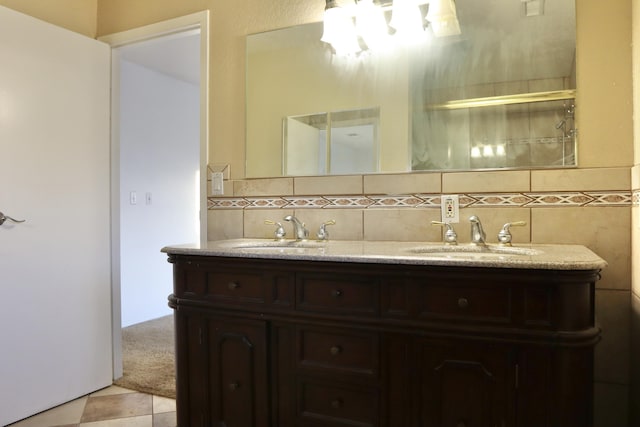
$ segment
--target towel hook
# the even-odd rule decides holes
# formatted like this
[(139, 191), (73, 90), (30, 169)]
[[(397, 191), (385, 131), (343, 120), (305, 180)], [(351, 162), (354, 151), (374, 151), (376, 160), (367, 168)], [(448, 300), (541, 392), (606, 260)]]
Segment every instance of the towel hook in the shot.
[(18, 220), (6, 215), (1, 212), (0, 213), (0, 225), (3, 225), (7, 219), (15, 223), (22, 223), (26, 221), (24, 220)]

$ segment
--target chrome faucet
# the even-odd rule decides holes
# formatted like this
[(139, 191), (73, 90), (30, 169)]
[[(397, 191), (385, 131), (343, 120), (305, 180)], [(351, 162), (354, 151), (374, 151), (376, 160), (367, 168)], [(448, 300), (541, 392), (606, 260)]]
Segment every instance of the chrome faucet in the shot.
[(510, 226), (522, 226), (526, 225), (526, 221), (518, 221), (516, 222), (512, 222), (504, 224), (503, 228), (501, 230), (498, 235), (499, 245), (506, 246), (511, 246), (512, 236), (510, 232)]
[(326, 227), (330, 225), (334, 225), (336, 224), (336, 220), (329, 220), (329, 221), (322, 223), (317, 233), (317, 237), (319, 241), (328, 241), (329, 237), (329, 232), (328, 232)]
[(483, 229), (480, 219), (474, 215), (469, 218), (471, 225), (471, 244), (481, 246), (486, 246), (486, 234)]
[(294, 230), (295, 239), (298, 241), (302, 240), (306, 240), (308, 238), (309, 232), (306, 228), (304, 223), (303, 223), (293, 215), (287, 215), (283, 219), (288, 222), (292, 222)]
[(457, 245), (457, 234), (451, 224), (439, 221), (431, 221), (431, 224), (444, 227), (446, 230), (444, 234), (444, 241), (445, 245)]
[(264, 223), (270, 225), (272, 225), (276, 226), (276, 231), (275, 229), (274, 235), (276, 240), (284, 240), (285, 236), (286, 236), (286, 232), (284, 228), (280, 222), (276, 222), (269, 220), (265, 220)]

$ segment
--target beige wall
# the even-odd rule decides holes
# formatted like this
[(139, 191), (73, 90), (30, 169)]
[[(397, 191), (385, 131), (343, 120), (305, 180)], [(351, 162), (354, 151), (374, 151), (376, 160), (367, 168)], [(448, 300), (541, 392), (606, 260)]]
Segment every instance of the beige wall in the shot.
[(1, 5), (48, 22), (94, 38), (97, 33), (97, 14), (98, 0), (0, 0)]

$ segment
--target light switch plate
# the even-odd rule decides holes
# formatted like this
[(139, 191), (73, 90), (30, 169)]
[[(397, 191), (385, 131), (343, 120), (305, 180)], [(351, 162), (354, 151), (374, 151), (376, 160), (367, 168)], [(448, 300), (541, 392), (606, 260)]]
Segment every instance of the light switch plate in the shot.
[(224, 176), (223, 172), (212, 172), (211, 177), (211, 189), (212, 195), (224, 195)]

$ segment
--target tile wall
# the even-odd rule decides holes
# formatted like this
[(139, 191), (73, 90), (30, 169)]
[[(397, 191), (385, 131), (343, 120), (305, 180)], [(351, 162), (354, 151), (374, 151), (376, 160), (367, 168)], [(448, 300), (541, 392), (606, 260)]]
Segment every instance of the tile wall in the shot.
[[(351, 239), (417, 241), (441, 241), (441, 230), (429, 223), (440, 218), (440, 195), (445, 194), (459, 194), (461, 207), (461, 223), (455, 226), (462, 243), (470, 233), (467, 217), (475, 214), (481, 218), (489, 241), (495, 242), (497, 233), (505, 222), (525, 220), (527, 226), (511, 228), (515, 243), (568, 243), (586, 245), (610, 264), (597, 284), (596, 307), (597, 324), (603, 329), (602, 340), (596, 348), (596, 403), (595, 414), (597, 426), (619, 426), (628, 424), (628, 403), (630, 370), (631, 216), (640, 203), (640, 191), (631, 191), (631, 172), (628, 167), (614, 168), (398, 174), (255, 179), (227, 182), (225, 196), (209, 198), (209, 240), (244, 237), (257, 238), (273, 238), (273, 226), (265, 225), (264, 220), (281, 221), (285, 215), (294, 214), (307, 224), (313, 234), (324, 221), (334, 219), (337, 223), (329, 228), (332, 239), (343, 240)], [(293, 232), (285, 225), (290, 237)]]

